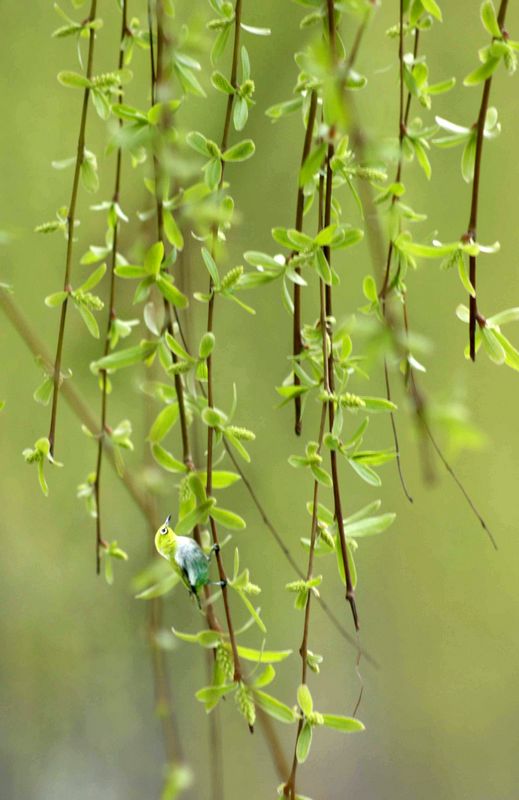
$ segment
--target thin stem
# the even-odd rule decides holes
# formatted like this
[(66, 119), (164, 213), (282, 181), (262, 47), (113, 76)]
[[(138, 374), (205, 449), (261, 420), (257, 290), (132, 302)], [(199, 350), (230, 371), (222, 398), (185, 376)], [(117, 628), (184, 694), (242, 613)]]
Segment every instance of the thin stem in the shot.
[[(67, 242), (64, 281), (63, 288), (67, 293), (70, 289), (76, 208), (81, 166), (83, 161), (85, 145), (86, 126), (89, 102), (90, 88), (86, 87), (84, 91), (77, 146), (74, 174), (70, 201), (67, 218)], [(60, 320), (53, 372), (53, 388), (51, 414), (49, 434), (50, 454), (54, 455), (58, 402), (61, 378), (61, 366), (68, 302), (68, 294), (61, 306)], [(95, 35), (95, 30), (92, 26), (89, 31), (89, 39), (86, 77), (89, 81), (92, 77)], [(88, 19), (90, 23), (95, 19), (97, 7), (97, 0), (92, 0)]]
[[(227, 453), (236, 470), (240, 475), (242, 481), (266, 528), (270, 531), (276, 543), (290, 565), (301, 579), (305, 579), (304, 573), (296, 561), (290, 550), (285, 543), (283, 537), (270, 518), (251, 483), (230, 447), (224, 442)], [(358, 648), (358, 641), (346, 629), (322, 597), (321, 592), (316, 599), (323, 612), (344, 640)], [(373, 667), (378, 668), (378, 663), (367, 651), (360, 648), (360, 653)]]
[[(330, 449), (330, 460), (334, 502), (334, 512), (338, 528), (338, 533), (345, 573), (346, 585), (346, 599), (350, 606), (356, 630), (359, 631), (359, 622), (349, 561), (344, 527), (336, 450)], [(328, 406), (329, 428), (331, 433), (333, 427), (335, 412), (332, 396), (334, 391), (334, 373), (333, 332), (331, 328), (331, 321), (333, 314), (333, 302), (332, 287), (328, 285), (325, 288), (325, 321), (330, 341), (330, 345), (324, 369), (327, 374), (328, 391), (330, 395)], [(334, 154), (334, 143), (335, 130), (333, 126), (329, 132), (329, 140), (326, 157), (326, 177), (323, 227), (329, 226), (331, 222), (333, 183), (333, 174), (331, 165)], [(331, 54), (332, 64), (336, 65), (337, 58), (336, 51), (336, 31), (334, 5), (333, 0), (327, 0), (327, 14), (329, 45)], [(327, 244), (323, 249), (323, 254), (331, 268), (331, 250)]]
[[(443, 465), (458, 487), (470, 508), (484, 529), (495, 546), (495, 540), (480, 512), (453, 468), (445, 456), (432, 432), (426, 417), (426, 401), (422, 391), (419, 387), (416, 374), (410, 364), (408, 372), (404, 379), (405, 387), (410, 395), (419, 430), (422, 434), (422, 442), (424, 436), (428, 437)], [(367, 209), (366, 218), (368, 222), (367, 228), (368, 240), (375, 276), (379, 277), (379, 267), (383, 250), (383, 236), (378, 209), (373, 200), (373, 194), (368, 185), (361, 181), (360, 188), (363, 204)], [(386, 328), (392, 339), (393, 346), (400, 357), (408, 363), (408, 349), (402, 343), (388, 305), (384, 318)], [(352, 138), (356, 145), (361, 156), (365, 146), (365, 137), (357, 118), (352, 129)], [(406, 301), (403, 308), (404, 329), (407, 337), (408, 333), (408, 307)], [(427, 455), (422, 448), (422, 459), (425, 465), (425, 471), (429, 469)], [(354, 110), (353, 100), (349, 99), (350, 115)]]
[[(305, 607), (302, 640), (299, 650), (301, 658), (301, 683), (306, 685), (308, 666), (308, 647), (312, 590), (310, 589), (307, 594)], [(311, 529), (311, 536), (306, 581), (312, 580), (313, 572), (313, 567), (317, 534), (319, 487), (319, 482), (315, 480), (313, 486), (313, 499)], [(297, 728), (291, 769), (290, 774), (284, 788), (284, 796), (295, 800), (297, 765), (297, 743), (303, 724), (303, 718), (300, 717)], [(320, 281), (321, 309), (321, 329), (323, 341), (323, 376), (325, 387), (327, 383), (327, 357), (326, 352), (328, 335), (326, 326), (325, 311), (325, 300), (322, 280)], [(320, 453), (324, 436), (327, 410), (327, 404), (323, 403), (322, 407), (319, 432), (317, 453)]]
[[(167, 39), (164, 28), (164, 17), (163, 0), (158, 0), (157, 7), (157, 51), (155, 60), (153, 44), (153, 17), (151, 9), (151, 0), (148, 0), (148, 13), (150, 29), (151, 100), (153, 105), (158, 97), (167, 92), (167, 79), (164, 61), (167, 50)], [(188, 471), (195, 471), (190, 442), (189, 431), (187, 417), (184, 387), (181, 375), (177, 372), (174, 377), (174, 385), (179, 411), (179, 421), (181, 434), (183, 461)], [(163, 219), (163, 203), (162, 194), (164, 186), (164, 179), (159, 158), (154, 154), (153, 158), (156, 189), (156, 209), (157, 231), (158, 240), (166, 247)], [(205, 612), (208, 627), (213, 630), (221, 630), (212, 603), (208, 602), (212, 596), (209, 587), (205, 586), (204, 593), (206, 601)], [(173, 337), (174, 331), (172, 309), (165, 297), (163, 301), (167, 330)], [(167, 131), (168, 119), (166, 114), (160, 122), (159, 129), (163, 134)], [(200, 527), (196, 525), (193, 532), (195, 541), (201, 546), (201, 536)], [(177, 357), (173, 352), (172, 357), (173, 363), (177, 363)]]
[[(294, 283), (293, 296), (293, 352), (294, 364), (297, 363), (302, 350), (301, 329), (301, 287), (298, 283)], [(301, 162), (301, 168), (308, 157), (311, 149), (316, 116), (317, 102), (317, 92), (312, 89), (305, 133)], [(305, 201), (304, 192), (304, 186), (300, 185), (299, 176), (298, 177), (298, 186), (296, 212), (295, 229), (301, 232), (303, 228), (304, 205)], [(294, 399), (295, 405), (295, 433), (299, 436), (302, 430), (302, 404), (300, 395), (296, 395)], [(300, 379), (298, 374), (294, 371), (294, 386), (300, 386)], [(302, 270), (297, 266), (295, 272), (300, 275)]]
[[(404, 58), (404, 3), (400, 0), (399, 29), (399, 118), (398, 122), (399, 132), (399, 155), (395, 179), (397, 183), (401, 181), (403, 165), (403, 145), (411, 107), (412, 96), (410, 90), (404, 105), (404, 71), (405, 67)], [(382, 286), (379, 293), (381, 300), (383, 314), (387, 324), (389, 319), (389, 312), (387, 304), (387, 300), (393, 252), (393, 243), (391, 239), (388, 244), (385, 269)], [(397, 427), (394, 413), (390, 411), (390, 419), (395, 449), (398, 474), (403, 491), (408, 501), (412, 503), (413, 499), (408, 490), (403, 474)], [(391, 401), (391, 393), (390, 380), (386, 360), (384, 360), (384, 371), (386, 387), (386, 398)], [(419, 29), (415, 28), (415, 33), (413, 53), (413, 60), (417, 57), (419, 42)], [(393, 195), (391, 201), (391, 208), (397, 201), (397, 196)]]
[[(227, 586), (227, 578), (220, 550), (217, 546), (216, 557), (220, 579), (222, 583), (222, 594), (229, 638), (233, 655), (234, 671), (234, 682), (241, 682), (243, 678), (231, 614)], [(233, 52), (230, 79), (231, 86), (236, 86), (239, 56), (242, 6), (242, 0), (236, 0), (235, 9)], [(206, 492), (208, 497), (212, 496), (214, 428), (208, 426), (206, 473)], [(220, 149), (222, 153), (227, 147), (234, 100), (234, 94), (230, 94), (227, 99), (226, 110)], [(213, 366), (213, 358), (211, 353), (207, 359), (207, 400), (209, 409), (214, 407)], [(208, 306), (207, 324), (206, 329), (208, 333), (212, 333), (214, 324), (214, 304), (215, 298), (212, 279), (210, 279), (209, 289), (210, 295)], [(210, 526), (214, 545), (219, 545), (219, 540), (217, 526), (214, 519), (210, 516)], [(212, 235), (212, 257), (216, 255), (216, 246), (218, 231), (214, 225)], [(223, 185), (225, 162), (222, 162), (222, 166), (219, 190)]]
[[(406, 133), (410, 112), (412, 97), (411, 92), (408, 93), (406, 102), (404, 106), (404, 71), (405, 67), (404, 58), (403, 31), (404, 27), (403, 4), (403, 0), (400, 0), (400, 21), (399, 25), (400, 29), (399, 40), (399, 98), (399, 155), (395, 179), (396, 183), (400, 182), (402, 174), (403, 164), (403, 143)], [(393, 243), (391, 239), (388, 245), (385, 269), (383, 283), (379, 293), (382, 303), (384, 312), (385, 312), (386, 300), (389, 290), (389, 284), (393, 251)], [(413, 54), (413, 60), (416, 60), (418, 51), (420, 30), (416, 27), (415, 32)], [(393, 194), (391, 200), (391, 207), (398, 201), (398, 196)]]
[[(492, 74), (484, 84), (477, 124), (476, 146), (473, 183), (471, 201), (470, 215), (467, 234), (475, 242), (477, 235), (478, 213), (481, 168), (484, 139), (484, 130), (492, 82)], [(471, 284), (474, 289), (474, 295), (469, 296), (469, 344), (471, 361), (475, 361), (476, 355), (475, 339), (476, 333), (476, 323), (478, 319), (478, 311), (476, 289), (477, 257), (470, 255), (469, 260), (469, 275)], [(502, 0), (500, 6), (497, 19), (499, 29), (503, 30), (509, 0)]]
[[(107, 388), (108, 384), (106, 370), (102, 370), (100, 374), (101, 380), (101, 416), (94, 487), (96, 510), (96, 573), (100, 575), (101, 559), (101, 547), (106, 547), (106, 543), (102, 536), (101, 503), (101, 475), (104, 447), (107, 429)], [(111, 252), (109, 297), (107, 322), (103, 352), (103, 356), (107, 356), (110, 349), (110, 334), (113, 322), (116, 317), (115, 306), (115, 269), (117, 262), (118, 238), (120, 221), (116, 213), (113, 231), (113, 238)], [(124, 50), (123, 46), (127, 28), (127, 0), (123, 0), (121, 19), (122, 17), (118, 63), (118, 70), (122, 69), (124, 62)], [(121, 176), (122, 150), (120, 146), (117, 151), (113, 203), (119, 203)], [(123, 103), (123, 92), (121, 87), (119, 94), (119, 103)], [(119, 131), (122, 127), (123, 121), (119, 118)]]

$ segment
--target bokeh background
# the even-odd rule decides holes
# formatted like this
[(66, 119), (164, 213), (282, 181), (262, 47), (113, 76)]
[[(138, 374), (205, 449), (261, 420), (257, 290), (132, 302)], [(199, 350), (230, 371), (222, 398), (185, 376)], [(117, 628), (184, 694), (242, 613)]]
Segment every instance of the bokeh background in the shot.
[[(351, 512), (378, 495), (399, 517), (387, 534), (363, 542), (357, 555), (362, 643), (378, 661), (377, 669), (361, 661), (364, 695), (359, 713), (367, 732), (351, 737), (319, 730), (308, 764), (300, 769), (300, 789), (317, 800), (351, 797), (385, 800), (511, 800), (517, 796), (517, 741), (519, 649), (517, 375), (480, 357), (475, 367), (464, 360), (466, 328), (453, 315), (457, 303), (466, 302), (455, 273), (440, 272), (436, 263), (424, 262), (409, 279), (411, 322), (430, 342), (424, 386), (442, 402), (468, 405), (480, 448), (454, 453), (455, 466), (499, 540), (496, 554), (440, 463), (434, 485), (424, 487), (411, 416), (399, 415), (403, 463), (415, 504), (404, 500), (393, 465), (383, 469), (384, 485), (378, 494), (343, 469), (344, 504)], [(149, 560), (150, 544), (146, 524), (107, 466), (105, 500), (107, 534), (127, 550), (131, 559), (118, 567), (113, 588), (94, 575), (93, 528), (75, 489), (93, 468), (95, 453), (66, 404), (61, 401), (57, 453), (66, 469), (50, 473), (51, 495), (45, 500), (20, 452), (47, 431), (48, 411), (31, 400), (41, 371), (4, 316), (0, 316), (0, 398), (8, 402), (0, 418), (0, 643), (0, 796), (6, 800), (138, 800), (160, 796), (165, 757), (153, 700), (146, 603), (134, 599), (133, 578)], [(68, 201), (71, 173), (51, 170), (50, 162), (74, 154), (80, 105), (79, 94), (61, 87), (54, 78), (60, 69), (77, 69), (72, 41), (49, 38), (59, 23), (50, 2), (3, 0), (0, 55), (0, 94), (2, 99), (0, 227), (13, 235), (1, 251), (1, 280), (14, 284), (15, 298), (47, 347), (54, 348), (58, 315), (43, 306), (42, 297), (61, 286), (65, 243), (59, 234), (40, 239), (31, 230)], [(290, 322), (282, 308), (277, 286), (255, 292), (256, 320), (228, 307), (218, 317), (218, 398), (224, 407), (233, 381), (239, 386), (240, 419), (257, 432), (249, 475), (270, 514), (303, 564), (297, 541), (310, 527), (305, 507), (310, 482), (286, 465), (288, 455), (296, 450), (289, 407), (275, 412), (275, 389), (285, 374)], [(230, 243), (230, 263), (239, 263), (244, 249), (270, 249), (270, 227), (292, 224), (302, 130), (296, 116), (273, 126), (263, 113), (266, 106), (289, 97), (297, 73), (291, 55), (305, 38), (298, 26), (302, 9), (291, 2), (245, 3), (245, 22), (272, 27), (270, 39), (247, 37), (258, 92), (247, 132), (256, 141), (257, 157), (229, 173), (241, 218)], [(499, 72), (490, 99), (498, 107), (504, 132), (485, 147), (480, 215), (480, 240), (502, 242), (499, 255), (481, 260), (478, 281), (482, 311), (488, 314), (519, 303), (516, 188), (519, 184), (517, 80)], [(231, 489), (233, 504), (249, 521), (240, 552), (264, 590), (261, 601), (270, 647), (292, 647), (296, 653), (279, 668), (275, 694), (292, 704), (300, 670), (297, 654), (302, 622), (283, 586), (294, 577), (242, 488)], [(458, 87), (434, 102), (435, 113), (468, 125), (476, 119), (481, 89), (463, 89), (460, 79), (475, 66), (477, 49), (486, 42), (475, 2), (443, 3), (445, 22), (423, 38), (433, 81), (456, 75)], [(376, 137), (395, 137), (397, 120), (397, 42), (384, 34), (396, 20), (398, 3), (385, 2), (373, 21), (357, 62), (370, 84), (357, 100), (365, 131)], [(416, 235), (437, 231), (448, 242), (466, 230), (470, 190), (459, 175), (459, 150), (433, 152), (433, 180), (428, 183), (416, 164), (406, 168), (409, 203), (430, 215)], [(209, 798), (207, 721), (192, 693), (206, 681), (203, 653), (180, 643), (167, 659), (181, 738), (196, 781), (189, 797)], [(276, 777), (259, 732), (250, 738), (229, 702), (223, 708), (225, 798), (259, 800), (275, 796)], [(325, 656), (321, 677), (310, 681), (318, 709), (351, 712), (359, 690), (354, 653), (316, 608), (312, 619), (311, 648)], [(64, 358), (83, 399), (97, 414), (98, 394), (87, 364), (100, 350), (71, 312)], [(111, 421), (131, 417), (138, 442), (145, 418), (159, 409), (139, 392), (138, 376), (120, 375), (111, 400)], [(366, 243), (341, 258), (343, 279), (336, 303), (337, 317), (346, 318), (361, 304), (361, 278), (370, 265)], [(116, 2), (103, 0), (98, 11), (105, 20), (96, 55), (96, 72), (114, 68), (118, 33)], [(191, 99), (183, 123), (216, 136), (222, 122), (222, 97), (211, 91), (208, 103)], [(100, 159), (100, 200), (111, 196), (113, 158), (103, 155), (107, 132), (95, 114), (90, 115), (87, 141)], [(184, 592), (177, 591), (165, 601), (164, 626), (197, 631), (202, 622)], [(93, 199), (81, 192), (78, 258), (89, 242), (102, 243), (102, 217), (87, 211)], [(125, 162), (123, 207), (132, 214), (148, 205), (138, 174)], [(347, 625), (351, 624), (333, 564), (324, 563), (324, 596)], [(135, 104), (146, 103), (147, 53), (136, 53), (131, 91)], [(202, 50), (206, 3), (178, 4), (181, 14), (194, 15)], [(388, 420), (377, 420), (371, 441), (391, 445)], [(123, 251), (147, 231), (136, 223), (123, 233)], [(170, 511), (175, 496), (172, 481), (158, 500), (160, 512)], [(287, 755), (292, 753), (294, 730), (277, 726)], [(513, 36), (519, 25), (519, 13), (511, 3), (508, 27)], [(127, 462), (138, 473), (144, 456), (139, 446)], [(144, 19), (144, 3), (134, 0), (129, 11)], [(383, 392), (381, 381), (374, 377), (369, 393)], [(351, 43), (355, 21), (344, 37)]]

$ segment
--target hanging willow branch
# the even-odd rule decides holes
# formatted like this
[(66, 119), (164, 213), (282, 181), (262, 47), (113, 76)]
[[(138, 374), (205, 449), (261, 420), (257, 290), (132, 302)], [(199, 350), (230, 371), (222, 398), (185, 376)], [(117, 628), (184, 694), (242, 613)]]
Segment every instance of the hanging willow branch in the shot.
[[(94, 27), (90, 25), (86, 75), (87, 84), (84, 90), (72, 187), (70, 201), (67, 216), (67, 241), (63, 290), (67, 294), (61, 306), (61, 311), (53, 373), (53, 387), (50, 426), (48, 438), (51, 458), (54, 456), (58, 401), (61, 379), (61, 364), (68, 304), (73, 256), (74, 233), (76, 218), (76, 207), (81, 168), (85, 154), (85, 140), (90, 91), (90, 82), (93, 72), (94, 47), (96, 32)], [(95, 22), (97, 7), (97, 0), (92, 0), (87, 23)]]

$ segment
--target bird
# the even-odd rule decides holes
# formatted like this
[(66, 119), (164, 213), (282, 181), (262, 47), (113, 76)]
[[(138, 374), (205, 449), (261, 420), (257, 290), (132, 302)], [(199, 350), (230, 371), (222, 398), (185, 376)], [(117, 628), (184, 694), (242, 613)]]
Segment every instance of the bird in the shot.
[(209, 566), (212, 553), (218, 554), (220, 548), (217, 543), (212, 545), (210, 552), (206, 554), (197, 542), (190, 537), (177, 535), (170, 526), (171, 514), (169, 514), (163, 524), (157, 531), (155, 537), (155, 546), (159, 554), (169, 562), (171, 566), (179, 576), (191, 595), (195, 597), (199, 608), (201, 608), (200, 598), (198, 592), (203, 586), (210, 585), (225, 587), (227, 582), (225, 580), (209, 581)]

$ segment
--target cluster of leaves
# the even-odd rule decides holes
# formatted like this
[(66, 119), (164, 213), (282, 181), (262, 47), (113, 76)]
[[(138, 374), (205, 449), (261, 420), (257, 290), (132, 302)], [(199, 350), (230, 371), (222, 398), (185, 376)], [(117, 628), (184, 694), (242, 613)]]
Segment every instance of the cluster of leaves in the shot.
[[(115, 276), (122, 288), (135, 281), (130, 314), (122, 319), (110, 307), (106, 352), (89, 365), (103, 392), (110, 392), (122, 369), (154, 370), (141, 389), (160, 406), (145, 438), (164, 487), (177, 491), (176, 534), (197, 536), (206, 552), (210, 552), (210, 528), (217, 525), (230, 532), (220, 544), (225, 557), (232, 535), (246, 528), (246, 520), (220, 500), (220, 493), (240, 481), (240, 475), (224, 463), (229, 451), (247, 463), (255, 433), (234, 422), (238, 411), (236, 390), (230, 408), (221, 409), (208, 399), (209, 366), (219, 343), (210, 327), (198, 335), (196, 349), (186, 340), (183, 313), (191, 313), (192, 300), (212, 308), (222, 300), (254, 315), (241, 293), (278, 281), (285, 308), (293, 314), (292, 285), (331, 296), (347, 266), (349, 249), (362, 241), (365, 212), (358, 186), (365, 181), (377, 191), (376, 204), (388, 212), (391, 260), (383, 299), (372, 277), (364, 278), (363, 291), (368, 302), (359, 310), (384, 325), (384, 302), (390, 294), (404, 302), (407, 275), (420, 259), (441, 259), (444, 270), (456, 266), (464, 290), (476, 296), (465, 261), (482, 253), (496, 253), (500, 245), (482, 246), (470, 232), (455, 242), (415, 241), (406, 226), (427, 219), (402, 200), (406, 190), (400, 174), (392, 184), (387, 182), (388, 163), (359, 163), (346, 128), (344, 93), (366, 88), (368, 79), (354, 70), (339, 31), (342, 14), (354, 12), (364, 25), (376, 4), (363, 0), (335, 4), (336, 45), (333, 53), (328, 36), (328, 4), (319, 0), (297, 0), (310, 11), (301, 22), (302, 29), (315, 28), (318, 34), (295, 58), (298, 71), (293, 96), (266, 110), (273, 123), (295, 113), (309, 126), (309, 108), (317, 96), (318, 119), (311, 132), (311, 147), (298, 172), (297, 186), (303, 194), (305, 228), (318, 212), (317, 234), (283, 224), (272, 229), (276, 253), (247, 250), (243, 259), (253, 270), (227, 263), (226, 241), (236, 216), (225, 168), (255, 155), (254, 141), (241, 137), (254, 107), (255, 85), (247, 47), (233, 48), (237, 70), (230, 80), (216, 68), (205, 81), (201, 65), (193, 56), (189, 32), (167, 43), (166, 86), (160, 86), (148, 109), (131, 105), (126, 95), (133, 49), (155, 47), (156, 35), (133, 18), (123, 35), (124, 68), (98, 76), (84, 74), (81, 44), (102, 29), (100, 18), (77, 22), (58, 8), (64, 23), (53, 36), (76, 39), (82, 72), (59, 72), (61, 85), (82, 90), (108, 128), (111, 152), (118, 147), (129, 157), (154, 206), (139, 213), (141, 222), (157, 216), (157, 234), (147, 246), (134, 242), (130, 260), (122, 253), (116, 233), (121, 223), (131, 222), (116, 199), (102, 200), (92, 208), (107, 214), (103, 245), (89, 245), (80, 262), (93, 270), (75, 290), (70, 284), (44, 298), (50, 308), (74, 306), (91, 337), (101, 337), (96, 313), (106, 305), (92, 290), (107, 284), (106, 262), (113, 259)], [(312, 523), (312, 535), (300, 537), (301, 549), (311, 557), (333, 556), (340, 581), (355, 591), (358, 579), (355, 556), (360, 540), (387, 531), (396, 515), (381, 512), (379, 499), (345, 516), (336, 512), (337, 479), (328, 463), (346, 465), (352, 480), (360, 479), (372, 488), (382, 485), (378, 468), (395, 459), (395, 450), (368, 444), (370, 414), (396, 412), (392, 401), (365, 393), (361, 383), (369, 378), (369, 361), (354, 350), (352, 326), (324, 313), (301, 324), (302, 348), (277, 390), (282, 406), (299, 397), (306, 413), (329, 411), (330, 429), (312, 436), (288, 464), (307, 475), (317, 500), (306, 504)], [(172, 632), (175, 638), (215, 652), (212, 682), (195, 693), (209, 714), (225, 696), (233, 695), (238, 711), (252, 729), (258, 707), (278, 721), (299, 727), (294, 755), (300, 764), (309, 756), (314, 729), (323, 726), (348, 733), (363, 730), (363, 724), (351, 717), (315, 711), (306, 679), (300, 684), (292, 707), (265, 691), (277, 675), (272, 664), (284, 661), (292, 651), (265, 649), (266, 624), (254, 600), (260, 593), (235, 546), (233, 572), (226, 583), (245, 619), (235, 634), (212, 628), (193, 633)], [(477, 130), (438, 117), (429, 124), (417, 116), (401, 127), (399, 158), (417, 162), (431, 180), (430, 148), (462, 145), (462, 178), (470, 183), (474, 176)], [(211, 86), (226, 102), (238, 142), (220, 145), (198, 130), (183, 131), (176, 120), (190, 97), (206, 98)], [(501, 62), (513, 73), (518, 46), (499, 25), (491, 0), (484, 0), (480, 16), (493, 41), (479, 53), (482, 64), (464, 80), (468, 87), (489, 79)], [(502, 325), (519, 320), (519, 309), (512, 308), (487, 318), (479, 314), (475, 348), (483, 347), (493, 362), (519, 369), (519, 353), (501, 331)], [(208, 0), (215, 17), (206, 24), (213, 37), (211, 61), (214, 67), (240, 33), (265, 37), (270, 31), (239, 22), (231, 2)], [(430, 83), (426, 58), (415, 51), (403, 53), (402, 74), (408, 94), (429, 114), (435, 96), (454, 88), (454, 77)], [(442, 19), (436, 0), (407, 0), (404, 24), (388, 31), (389, 36), (415, 36)], [(138, 598), (151, 601), (177, 588), (178, 575), (155, 563), (137, 578)], [(121, 475), (124, 469), (122, 452), (134, 450), (130, 419), (96, 433), (84, 427), (85, 435), (109, 444)], [(97, 156), (82, 144), (77, 156), (52, 163), (57, 170), (75, 165), (85, 191), (99, 191)], [(209, 289), (182, 290), (179, 279), (186, 242), (194, 240), (200, 244), (199, 262)], [(310, 569), (307, 577), (286, 584), (296, 610), (305, 610), (325, 579)], [(43, 469), (47, 462), (58, 466), (48, 438), (41, 438), (22, 455), (36, 465), (41, 490), (49, 493)], [(186, 443), (194, 430), (212, 435), (216, 454), (208, 468), (198, 463)], [(36, 227), (39, 233), (63, 232), (69, 247), (79, 221), (62, 205), (53, 220)], [(96, 474), (91, 472), (77, 489), (90, 515), (96, 517)], [(116, 541), (104, 542), (105, 580), (113, 582), (113, 561), (128, 558)], [(39, 403), (49, 403), (55, 377), (48, 369), (34, 396)], [(304, 646), (302, 667), (318, 675), (324, 657)], [(483, 137), (490, 140), (501, 132), (495, 108), (487, 109)], [(168, 777), (171, 797), (190, 779), (173, 771)], [(361, 223), (343, 219), (348, 198), (354, 199)], [(262, 639), (260, 648), (241, 644), (243, 635), (252, 630)], [(329, 220), (321, 220), (325, 181), (330, 195)], [(406, 367), (423, 369), (406, 345)], [(174, 15), (173, 2), (161, 3), (165, 21)], [(468, 323), (469, 310), (459, 305), (458, 318)], [(254, 666), (248, 672), (237, 668), (236, 658)], [(321, 496), (325, 491), (334, 498), (333, 511)], [(112, 116), (120, 123), (115, 131), (110, 126)], [(146, 333), (136, 339), (136, 326)], [(63, 370), (59, 383), (71, 373)]]

